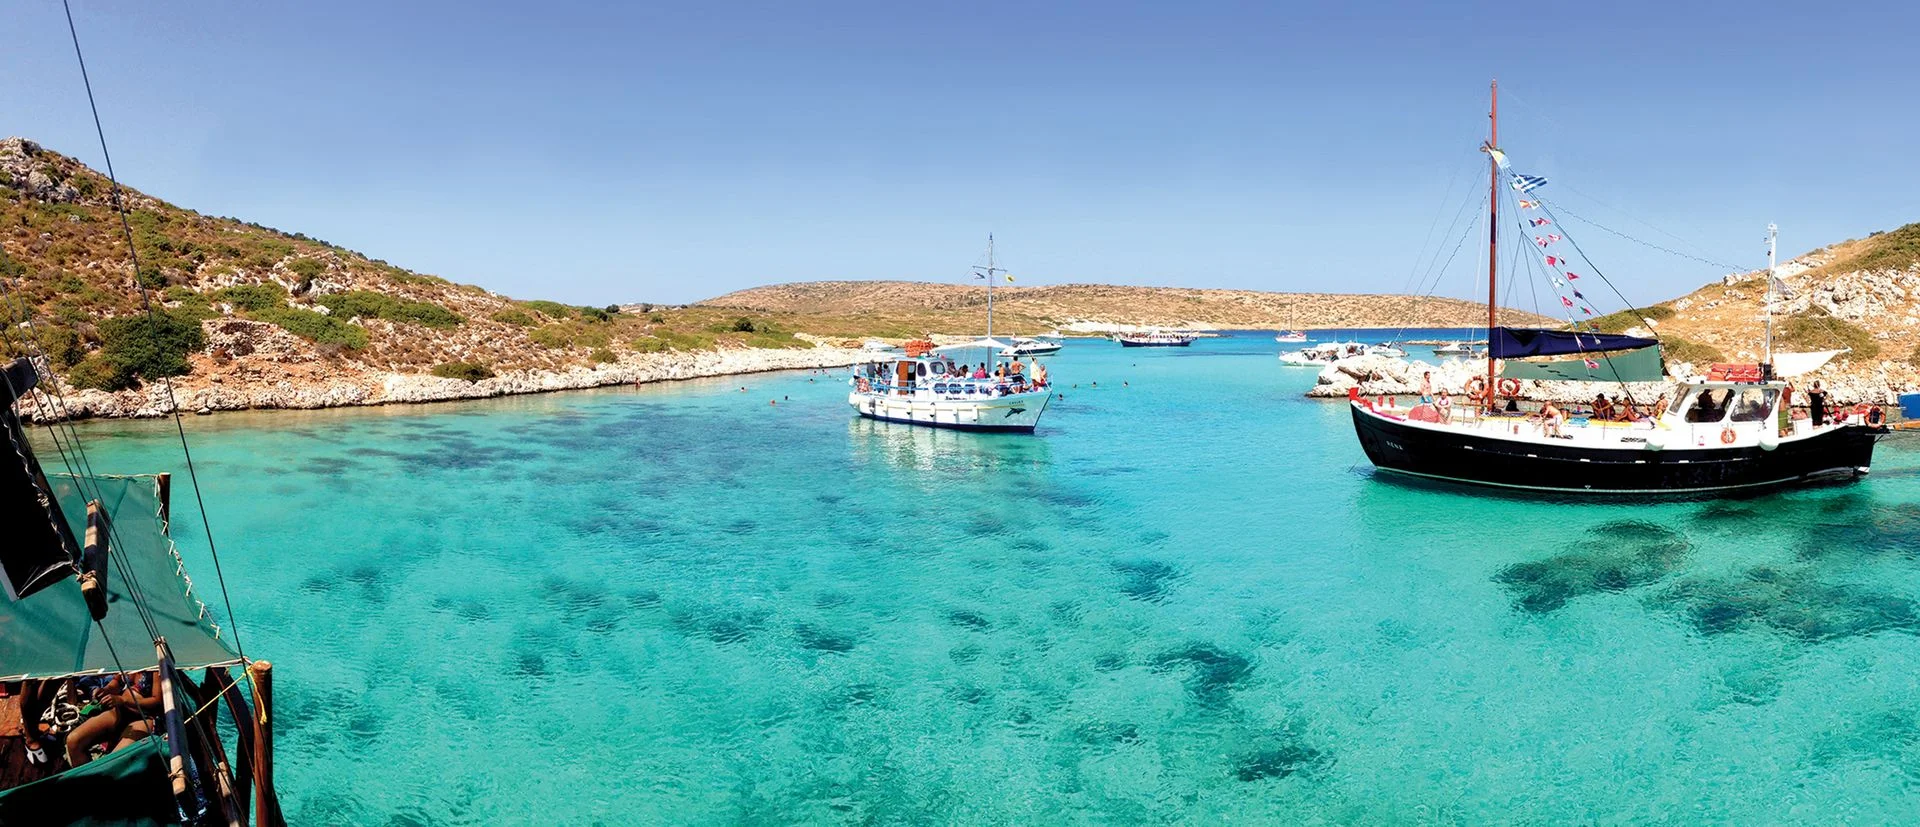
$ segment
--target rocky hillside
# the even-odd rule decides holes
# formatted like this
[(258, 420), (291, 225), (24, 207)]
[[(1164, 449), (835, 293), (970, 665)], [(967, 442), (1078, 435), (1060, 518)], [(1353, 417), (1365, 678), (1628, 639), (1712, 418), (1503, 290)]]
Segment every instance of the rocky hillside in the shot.
[[(1866, 400), (1920, 387), (1920, 222), (1818, 249), (1779, 265), (1775, 273), (1788, 291), (1774, 303), (1775, 348), (1782, 351), (1851, 349), (1817, 376), (1860, 388), (1856, 396)], [(1713, 361), (1756, 362), (1762, 355), (1767, 287), (1764, 271), (1729, 275), (1688, 294), (1643, 310), (1638, 316), (1617, 313), (1602, 320), (1608, 329), (1624, 331), (1657, 331), (1664, 340), (1681, 342), (1680, 348), (1670, 348), (1680, 359), (1701, 365)]]
[[(849, 359), (815, 347), (779, 321), (702, 308), (577, 307), (544, 301), (522, 301), (389, 264), (322, 241), (228, 218), (209, 217), (130, 190), (125, 199), (141, 272), (135, 274), (107, 179), (77, 161), (18, 137), (0, 141), (0, 328), (4, 355), (44, 354), (85, 413), (153, 413), (152, 380), (176, 376), (184, 407), (304, 407), (469, 396), (754, 369), (752, 359), (685, 356), (749, 349), (788, 353), (763, 359), (769, 366), (800, 367)], [(158, 311), (150, 320), (142, 310), (139, 286), (146, 287)]]
[[(1485, 305), (1455, 299), (1381, 295), (1288, 293), (1230, 290), (1071, 284), (1055, 286), (1008, 286), (994, 290), (996, 327), (1022, 332), (1102, 328), (1125, 325), (1204, 329), (1239, 329), (1369, 327), (1454, 327), (1485, 326)], [(819, 282), (777, 285), (744, 290), (700, 302), (700, 306), (790, 314), (823, 319), (867, 318), (901, 336), (933, 331), (968, 331), (977, 329), (984, 319), (985, 291), (978, 285), (887, 281), (883, 282)], [(1502, 323), (1534, 325), (1554, 323), (1551, 319), (1516, 310), (1502, 310)]]

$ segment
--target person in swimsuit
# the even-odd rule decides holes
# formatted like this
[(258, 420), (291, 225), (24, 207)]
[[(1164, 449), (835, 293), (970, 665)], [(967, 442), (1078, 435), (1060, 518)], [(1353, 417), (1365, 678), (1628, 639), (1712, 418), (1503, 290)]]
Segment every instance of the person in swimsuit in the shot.
[(67, 755), (70, 765), (78, 767), (92, 760), (91, 748), (104, 744), (108, 753), (134, 743), (153, 734), (153, 718), (161, 712), (162, 703), (157, 670), (132, 674), (130, 683), (125, 676), (116, 676), (94, 691), (93, 700), (104, 707), (101, 712), (77, 725), (67, 736)]

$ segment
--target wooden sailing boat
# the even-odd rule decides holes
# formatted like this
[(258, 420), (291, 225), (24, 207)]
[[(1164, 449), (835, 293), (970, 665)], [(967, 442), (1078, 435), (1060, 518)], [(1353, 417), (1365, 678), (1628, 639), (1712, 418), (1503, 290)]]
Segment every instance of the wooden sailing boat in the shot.
[[(1658, 339), (1598, 333), (1571, 316), (1568, 329), (1502, 328), (1496, 314), (1499, 250), (1499, 206), (1504, 176), (1518, 195), (1544, 185), (1546, 179), (1512, 173), (1498, 141), (1497, 85), (1493, 86), (1487, 152), (1490, 169), (1488, 303), (1489, 344), (1485, 372), (1468, 390), (1472, 402), (1443, 411), (1425, 403), (1405, 410), (1389, 402), (1351, 396), (1351, 416), (1358, 440), (1369, 459), (1380, 470), (1443, 480), (1534, 491), (1645, 494), (1721, 491), (1858, 479), (1868, 473), (1876, 440), (1887, 431), (1876, 408), (1831, 421), (1797, 418), (1791, 408), (1794, 389), (1783, 379), (1819, 368), (1833, 353), (1802, 355), (1786, 370), (1777, 370), (1768, 327), (1767, 362), (1752, 366), (1717, 366), (1705, 381), (1680, 382), (1671, 405), (1663, 397), (1642, 414), (1619, 422), (1569, 416), (1548, 404), (1531, 413), (1522, 410), (1518, 400), (1521, 379), (1615, 382), (1662, 380)], [(1591, 314), (1560, 257), (1545, 255), (1565, 306)], [(1545, 250), (1564, 236), (1552, 232), (1534, 239)], [(1769, 227), (1769, 313), (1771, 308), (1773, 241)], [(1545, 209), (1543, 202), (1521, 199), (1517, 209)], [(1529, 220), (1536, 227), (1557, 223), (1549, 215)], [(1576, 358), (1550, 362), (1527, 361), (1556, 356)]]

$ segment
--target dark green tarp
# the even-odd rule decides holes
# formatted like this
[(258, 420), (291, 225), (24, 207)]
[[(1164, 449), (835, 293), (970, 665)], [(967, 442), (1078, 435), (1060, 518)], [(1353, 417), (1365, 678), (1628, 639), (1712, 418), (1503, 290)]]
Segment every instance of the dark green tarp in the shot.
[(88, 611), (76, 581), (70, 577), (20, 601), (6, 601), (0, 595), (0, 681), (155, 668), (158, 662), (153, 641), (131, 599), (135, 582), (142, 602), (171, 648), (176, 663), (183, 669), (239, 663), (238, 657), (224, 643), (201, 602), (191, 593), (180, 560), (160, 521), (156, 480), (152, 477), (48, 477), (76, 535), (84, 533), (87, 499), (98, 496), (114, 525), (107, 580), (110, 610), (103, 624), (113, 644), (110, 651)]
[(1554, 381), (1625, 382), (1643, 382), (1660, 381), (1665, 377), (1658, 346), (1632, 351), (1590, 355), (1582, 358), (1545, 362), (1508, 360), (1503, 363), (1500, 375), (1509, 378)]
[(0, 825), (73, 825), (79, 827), (130, 827), (150, 825), (174, 825), (180, 823), (162, 750), (162, 738), (150, 737), (94, 761), (56, 775), (0, 793)]

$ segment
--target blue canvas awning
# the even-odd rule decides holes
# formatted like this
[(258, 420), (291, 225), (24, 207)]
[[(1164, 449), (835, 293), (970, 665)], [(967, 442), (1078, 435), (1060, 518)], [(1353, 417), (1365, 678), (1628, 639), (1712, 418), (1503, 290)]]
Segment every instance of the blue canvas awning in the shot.
[(1622, 335), (1558, 330), (1496, 327), (1492, 329), (1489, 344), (1491, 357), (1500, 359), (1630, 350), (1640, 349), (1658, 344), (1656, 339)]

